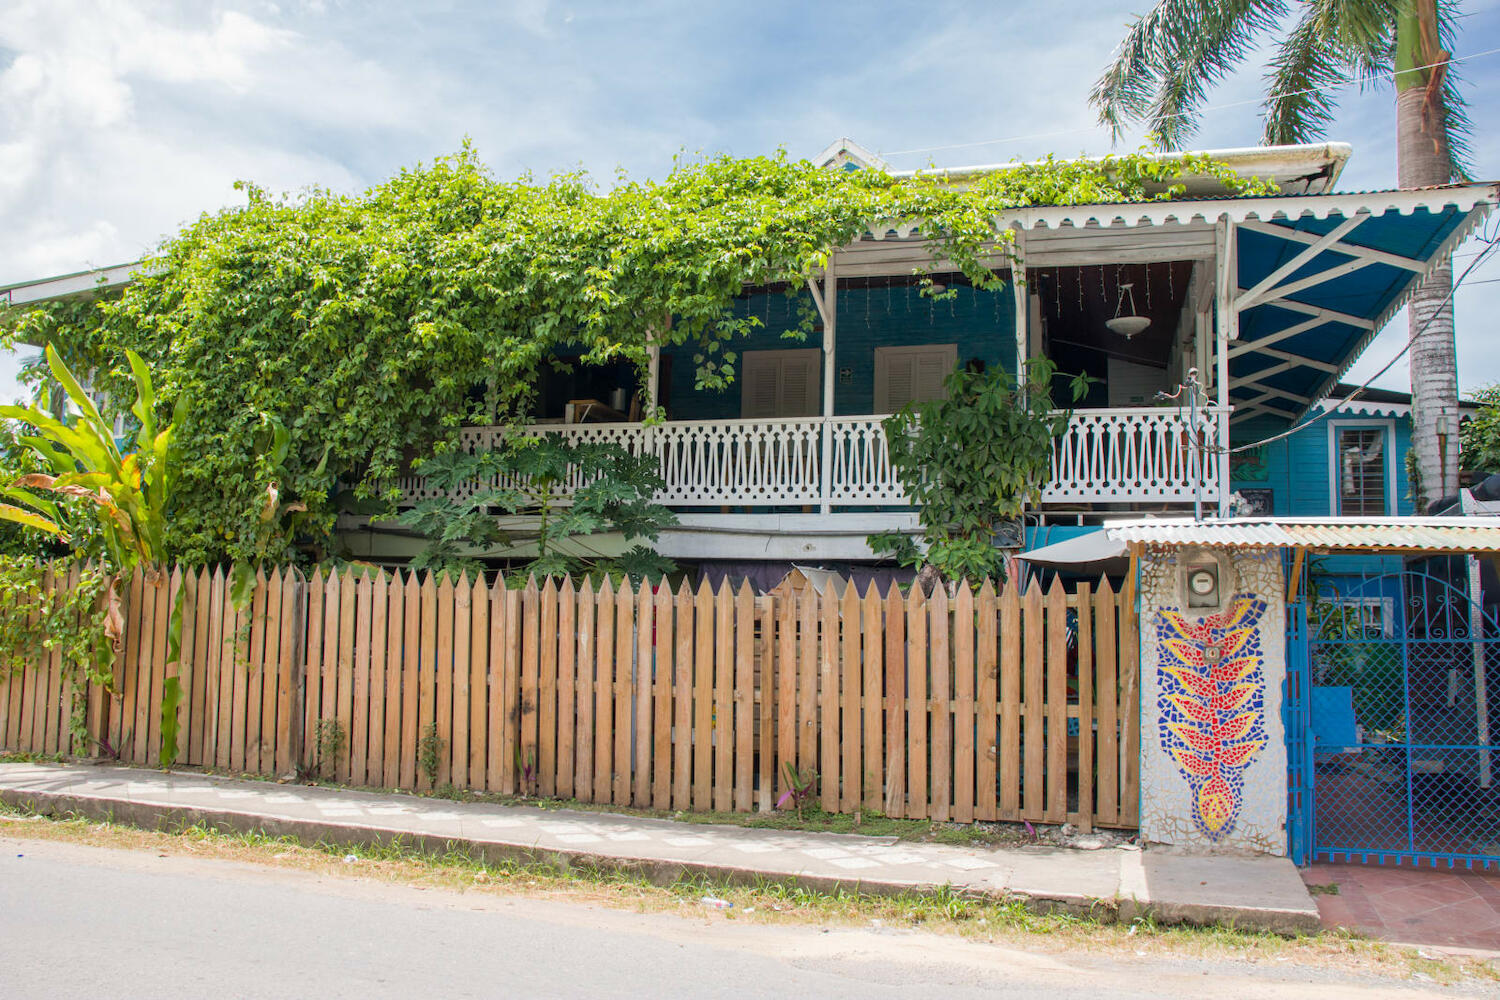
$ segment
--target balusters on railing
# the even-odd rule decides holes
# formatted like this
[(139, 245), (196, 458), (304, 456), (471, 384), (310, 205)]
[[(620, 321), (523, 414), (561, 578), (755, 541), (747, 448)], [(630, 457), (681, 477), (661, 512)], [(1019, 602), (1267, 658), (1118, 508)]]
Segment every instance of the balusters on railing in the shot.
[[(881, 415), (841, 417), (667, 422), (649, 428), (642, 424), (539, 425), (533, 433), (562, 436), (573, 442), (614, 442), (637, 454), (655, 454), (666, 486), (657, 500), (676, 507), (798, 507), (825, 503), (835, 507), (902, 506), (907, 500), (889, 458)], [(1043, 502), (1192, 501), (1197, 494), (1205, 501), (1216, 501), (1225, 487), (1223, 445), (1228, 440), (1226, 415), (1212, 409), (1201, 411), (1195, 428), (1186, 414), (1167, 408), (1076, 410), (1054, 448), (1051, 480), (1042, 491)], [(459, 445), (467, 451), (492, 446), (504, 435), (504, 428), (478, 427), (461, 430)], [(403, 495), (412, 500), (434, 496), (419, 475), (400, 479)], [(583, 484), (570, 479), (559, 491), (566, 495)]]

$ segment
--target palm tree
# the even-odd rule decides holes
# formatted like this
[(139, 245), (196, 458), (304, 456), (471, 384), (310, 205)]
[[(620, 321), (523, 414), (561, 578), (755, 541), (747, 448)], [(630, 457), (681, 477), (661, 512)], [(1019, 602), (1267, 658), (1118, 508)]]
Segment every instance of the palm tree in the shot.
[[(1264, 144), (1303, 143), (1323, 138), (1335, 112), (1335, 86), (1354, 76), (1367, 85), (1390, 75), (1395, 80), (1398, 184), (1405, 189), (1443, 184), (1464, 176), (1470, 123), (1448, 62), (1458, 14), (1456, 0), (1162, 0), (1131, 24), (1114, 60), (1095, 85), (1089, 101), (1118, 138), (1129, 123), (1144, 123), (1163, 149), (1177, 149), (1195, 132), (1207, 90), (1234, 69), (1268, 36), (1275, 42), (1266, 80)], [(1407, 310), (1413, 342), (1410, 360), (1414, 445), (1418, 455), (1417, 504), (1458, 491), (1457, 380), (1453, 322), (1451, 266), (1445, 261), (1417, 290)]]

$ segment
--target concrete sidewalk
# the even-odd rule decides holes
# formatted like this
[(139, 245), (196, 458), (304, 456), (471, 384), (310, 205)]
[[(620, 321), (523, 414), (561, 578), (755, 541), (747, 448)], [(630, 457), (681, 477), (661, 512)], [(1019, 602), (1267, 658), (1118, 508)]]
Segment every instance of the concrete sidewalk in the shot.
[(744, 882), (760, 878), (795, 881), (816, 888), (843, 886), (884, 893), (943, 887), (998, 898), (1019, 898), (1040, 909), (1059, 907), (1128, 919), (1149, 912), (1162, 922), (1221, 923), (1280, 932), (1317, 931), (1319, 914), (1294, 865), (1284, 858), (1193, 857), (1164, 851), (1117, 848), (1089, 851), (1052, 847), (981, 849), (899, 841), (894, 838), (742, 828), (571, 810), (456, 802), (401, 794), (365, 792), (111, 766), (0, 763), (0, 801), (48, 813), (69, 812), (148, 827), (201, 822), (220, 828), (344, 844), (367, 844), (397, 839), (432, 850), (465, 845), (486, 856), (633, 871), (664, 884), (690, 872)]

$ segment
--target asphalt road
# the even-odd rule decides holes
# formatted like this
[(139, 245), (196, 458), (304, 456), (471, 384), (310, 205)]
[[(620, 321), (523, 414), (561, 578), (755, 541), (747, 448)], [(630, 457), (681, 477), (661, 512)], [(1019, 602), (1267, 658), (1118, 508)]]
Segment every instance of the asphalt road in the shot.
[(728, 997), (831, 998), (1108, 997), (1350, 997), (1421, 996), (1410, 984), (1346, 980), (1337, 969), (1302, 969), (1285, 965), (1033, 953), (910, 931), (763, 926), (693, 914), (636, 913), (580, 902), (418, 889), (372, 879), (329, 877), (256, 865), (0, 837), (0, 998), (307, 997), (311, 998), (590, 997), (695, 998)]

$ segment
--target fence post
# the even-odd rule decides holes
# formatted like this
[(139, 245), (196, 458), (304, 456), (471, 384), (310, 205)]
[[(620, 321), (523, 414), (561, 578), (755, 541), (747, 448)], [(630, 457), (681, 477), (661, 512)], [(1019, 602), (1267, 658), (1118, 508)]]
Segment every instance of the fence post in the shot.
[(300, 573), (295, 572), (293, 592), (293, 626), (291, 672), (290, 676), (292, 699), (289, 735), (292, 766), (295, 771), (303, 765), (306, 733), (305, 727), (307, 691), (306, 682), (306, 648), (309, 605), (307, 583)]

